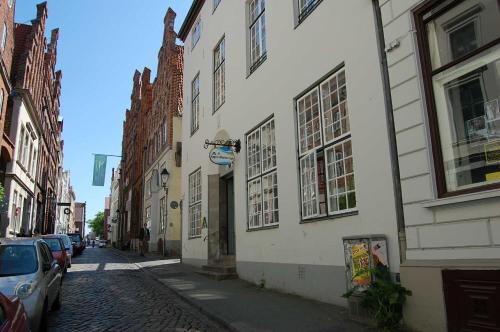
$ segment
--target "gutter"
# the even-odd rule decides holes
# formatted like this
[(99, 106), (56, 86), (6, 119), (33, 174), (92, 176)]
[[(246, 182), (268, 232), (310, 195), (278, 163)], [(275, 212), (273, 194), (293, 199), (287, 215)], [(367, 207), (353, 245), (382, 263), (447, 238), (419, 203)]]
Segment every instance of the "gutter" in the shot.
[(395, 127), (394, 120), (393, 107), (387, 59), (385, 48), (385, 39), (383, 27), (382, 17), (379, 0), (372, 0), (376, 27), (377, 40), (381, 70), (384, 97), (386, 116), (386, 120), (388, 129), (389, 147), (391, 165), (393, 181), (393, 188), (396, 214), (400, 262), (403, 263), (406, 259), (406, 243), (405, 224), (403, 204), (398, 153)]

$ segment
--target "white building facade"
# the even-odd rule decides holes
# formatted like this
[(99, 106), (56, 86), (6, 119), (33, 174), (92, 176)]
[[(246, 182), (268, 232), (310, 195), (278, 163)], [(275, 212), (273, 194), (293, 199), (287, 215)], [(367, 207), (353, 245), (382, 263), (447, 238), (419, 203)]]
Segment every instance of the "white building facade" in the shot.
[(21, 233), (27, 235), (35, 231), (34, 200), (35, 181), (37, 169), (40, 132), (40, 126), (37, 122), (34, 107), (31, 103), (31, 99), (24, 90), (16, 90), (16, 94), (13, 98), (11, 131), (9, 134), (10, 138), (15, 142), (15, 152), (12, 161), (7, 165), (5, 177), (5, 191), (9, 203), (7, 214), (1, 217), (9, 222), (5, 232), (6, 237), (13, 237)]
[(500, 189), (500, 3), (494, 0), (437, 1), (407, 0), (379, 0), (384, 31), (398, 148), (407, 242), (406, 259), (401, 268), (402, 284), (413, 291), (406, 307), (405, 318), (407, 325), (418, 331), (494, 330), (500, 328)]
[(109, 223), (110, 227), (110, 231), (111, 233), (109, 238), (111, 241), (111, 245), (116, 246), (117, 244), (119, 232), (118, 228), (119, 212), (119, 194), (120, 172), (122, 171), (118, 168), (113, 170), (111, 185), (111, 193), (110, 198), (111, 196), (110, 218), (111, 222)]
[(55, 233), (58, 234), (64, 234), (69, 232), (71, 213), (72, 194), (72, 190), (70, 180), (70, 172), (61, 168), (58, 175), (57, 202), (59, 205), (56, 210)]
[[(182, 167), (183, 208), (182, 247), (183, 263), (199, 266), (233, 266), (240, 278), (275, 289), (345, 306), (347, 302), (341, 296), (351, 283), (355, 260), (354, 247), (367, 254), (366, 264), (376, 256), (375, 251), (383, 247), (379, 258), (397, 276), (400, 264), (398, 232), (381, 67), (379, 60), (374, 9), (371, 1), (195, 1), (178, 35), (185, 42), (184, 63), (184, 106)], [(209, 155), (221, 165), (235, 157), (230, 166), (220, 166), (210, 160)], [(381, 240), (376, 247), (371, 245), (374, 239)]]

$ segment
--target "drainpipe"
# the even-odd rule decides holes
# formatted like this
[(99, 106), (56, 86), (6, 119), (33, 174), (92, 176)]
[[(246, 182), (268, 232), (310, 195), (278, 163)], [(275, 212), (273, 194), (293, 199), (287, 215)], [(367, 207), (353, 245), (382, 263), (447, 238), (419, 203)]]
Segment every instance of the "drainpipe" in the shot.
[(401, 185), (396, 133), (394, 121), (393, 108), (387, 59), (385, 49), (385, 40), (381, 12), (379, 4), (379, 0), (372, 0), (375, 18), (376, 30), (380, 63), (381, 67), (382, 81), (383, 86), (386, 116), (386, 120), (388, 129), (390, 158), (393, 180), (393, 187), (397, 224), (400, 259), (400, 264), (406, 260), (406, 245), (405, 224)]

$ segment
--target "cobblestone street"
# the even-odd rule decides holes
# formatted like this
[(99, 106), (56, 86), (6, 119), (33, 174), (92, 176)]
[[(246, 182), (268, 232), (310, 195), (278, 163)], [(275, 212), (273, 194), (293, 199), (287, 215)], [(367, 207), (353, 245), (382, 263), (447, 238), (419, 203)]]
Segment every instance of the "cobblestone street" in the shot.
[(224, 331), (225, 329), (185, 302), (163, 285), (157, 282), (143, 272), (134, 264), (130, 263), (123, 257), (115, 253), (110, 249), (87, 248), (82, 255), (73, 259), (73, 265), (63, 282), (63, 305), (59, 312), (49, 312), (49, 331)]

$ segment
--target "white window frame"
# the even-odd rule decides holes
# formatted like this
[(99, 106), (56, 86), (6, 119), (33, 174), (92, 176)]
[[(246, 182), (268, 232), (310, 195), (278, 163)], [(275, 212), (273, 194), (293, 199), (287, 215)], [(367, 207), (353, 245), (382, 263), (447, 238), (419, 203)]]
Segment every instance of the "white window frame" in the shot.
[(214, 74), (213, 78), (214, 90), (214, 114), (225, 102), (225, 35), (219, 42), (215, 48), (213, 53), (214, 55)]
[(192, 50), (193, 50), (199, 41), (201, 37), (201, 18), (198, 18), (196, 22), (193, 27), (192, 32), (191, 38), (192, 44)]
[(213, 12), (215, 12), (215, 11), (218, 7), (221, 1), (222, 0), (213, 0)]
[[(246, 153), (247, 167), (247, 197), (248, 219), (247, 226), (249, 230), (260, 229), (271, 227), (279, 226), (279, 187), (277, 177), (276, 130), (274, 116), (259, 125), (246, 135), (246, 143), (247, 149)], [(270, 177), (277, 180), (269, 191), (264, 182)], [(269, 136), (267, 142), (263, 143), (265, 136)], [(268, 130), (271, 132), (265, 135), (262, 132)], [(269, 155), (264, 159), (264, 154), (269, 151)], [(271, 221), (267, 218), (270, 214)]]
[(4, 51), (6, 46), (7, 32), (7, 27), (5, 22), (3, 25), (2, 37), (1, 46), (1, 50)]
[[(191, 84), (191, 135), (192, 135), (197, 132), (199, 128), (200, 106), (199, 98), (200, 92), (200, 73), (198, 73), (192, 81)], [(196, 85), (194, 84), (197, 84), (197, 88), (196, 90)]]
[[(320, 99), (319, 86), (307, 92), (304, 96), (297, 100), (297, 121), (299, 132), (299, 151), (301, 156), (308, 154), (313, 151), (319, 148), (323, 145), (323, 132), (321, 128), (322, 126), (322, 114), (320, 104)], [(301, 124), (300, 120), (301, 114), (299, 105), (303, 102), (306, 106), (306, 101), (308, 97), (314, 94), (316, 95), (318, 112), (316, 113), (318, 114), (317, 118), (319, 122), (319, 130), (316, 132), (320, 134), (319, 141), (319, 145), (316, 145), (308, 149), (308, 136), (314, 141), (314, 134), (317, 133), (313, 131), (311, 135), (307, 135), (307, 124), (311, 123), (312, 128), (314, 125), (314, 117), (309, 121), (305, 120), (304, 125), (304, 132), (306, 135), (304, 136), (306, 144), (304, 151), (300, 143), (301, 138), (300, 133), (301, 127), (300, 129)], [(311, 102), (311, 107), (304, 110), (305, 113), (313, 107), (313, 105)], [(304, 113), (304, 118), (307, 116)]]
[(250, 73), (253, 73), (267, 57), (267, 40), (266, 35), (267, 31), (265, 9), (265, 0), (252, 0), (248, 2), (249, 22), (250, 63)]
[(0, 119), (3, 115), (3, 111), (4, 97), (4, 90), (2, 89), (0, 89)]
[(201, 237), (201, 217), (202, 195), (202, 187), (201, 168), (199, 168), (191, 173), (188, 178), (189, 184), (189, 238), (196, 238)]
[[(296, 100), (297, 132), (297, 141), (299, 157), (300, 197), (301, 215), (303, 220), (325, 217), (332, 217), (352, 213), (358, 211), (354, 166), (350, 125), (350, 121), (345, 73), (345, 67), (341, 66)], [(304, 130), (301, 131), (300, 108), (299, 103), (304, 102), (304, 98), (312, 95), (314, 93), (319, 97), (318, 101), (320, 145), (308, 148), (306, 135), (306, 145), (304, 150), (301, 146), (301, 132), (306, 133), (307, 122), (304, 122)], [(333, 131), (333, 139), (326, 140), (326, 113), (332, 109), (325, 102), (325, 98), (330, 98), (332, 92), (338, 92), (345, 86), (345, 100), (341, 102), (339, 97), (334, 109), (338, 106), (340, 114), (341, 103), (344, 103), (345, 117), (341, 117), (339, 122), (342, 132), (342, 119), (345, 118), (346, 130), (336, 137)], [(346, 142), (350, 142), (351, 155), (345, 158), (341, 159), (344, 172), (346, 167), (345, 159), (352, 158), (352, 172), (338, 176), (333, 172), (329, 172), (328, 165), (335, 161), (329, 161), (328, 152), (341, 145), (343, 150)], [(330, 203), (330, 199), (335, 196), (338, 208), (339, 197), (345, 194), (331, 191), (329, 183), (340, 179), (345, 179), (346, 208), (342, 210), (334, 210)], [(333, 78), (337, 79), (340, 75), (344, 77), (344, 83), (336, 86), (336, 90), (330, 91), (330, 83)], [(320, 194), (320, 171), (323, 172), (325, 192)], [(353, 176), (353, 190), (347, 190), (347, 176)], [(354, 196), (354, 206), (350, 208), (348, 202), (348, 196), (351, 192)], [(322, 158), (322, 168), (319, 170), (318, 158)], [(325, 201), (325, 208), (323, 211), (321, 196)], [(328, 88), (328, 93), (322, 90)], [(310, 178), (312, 173), (315, 178)], [(311, 128), (313, 126), (311, 117)]]

